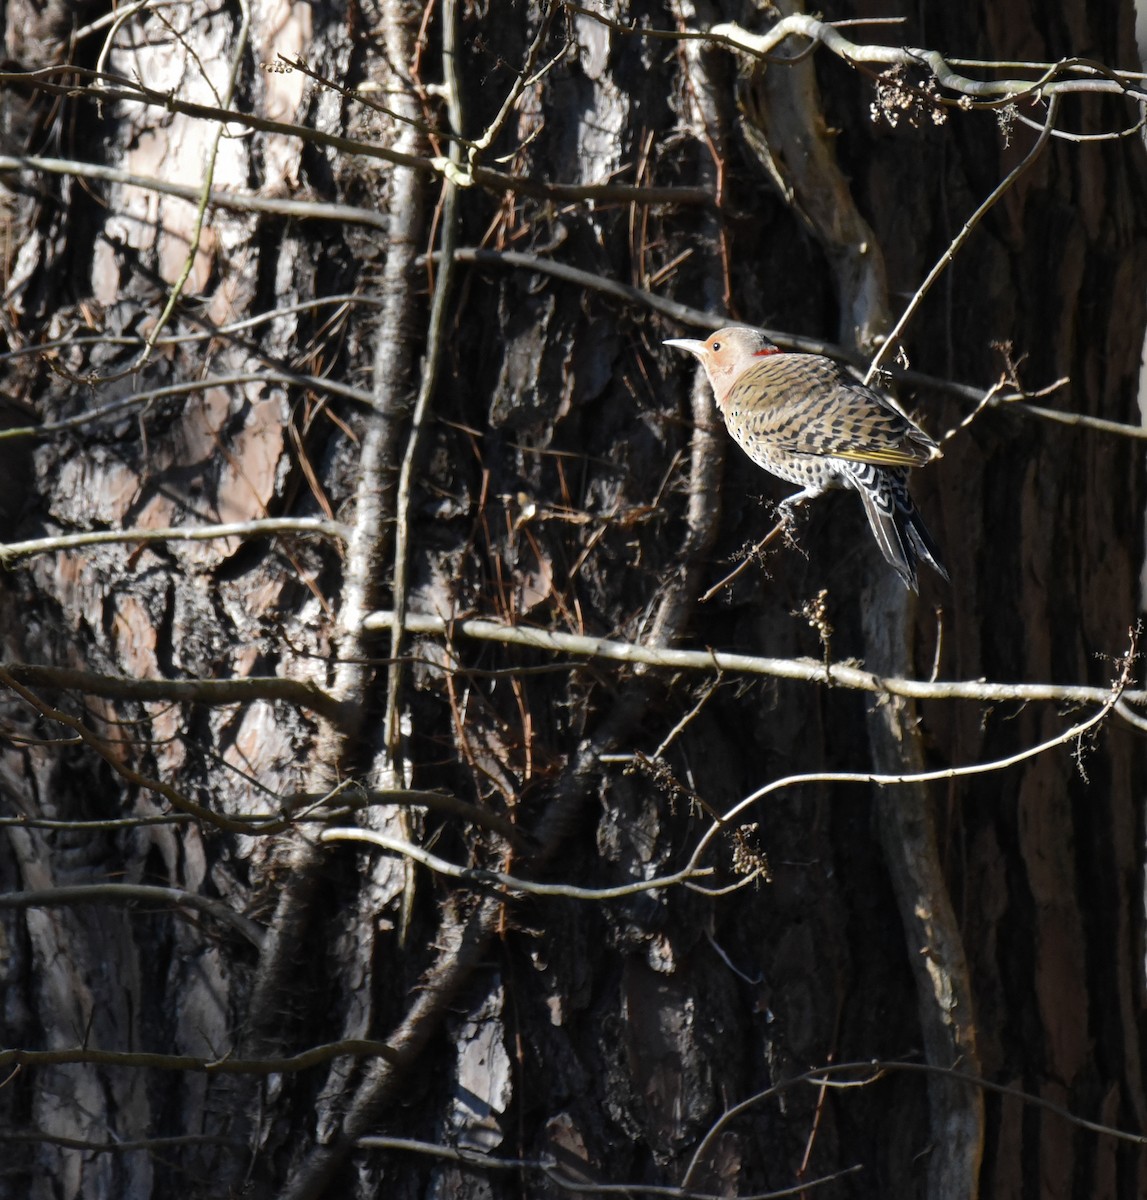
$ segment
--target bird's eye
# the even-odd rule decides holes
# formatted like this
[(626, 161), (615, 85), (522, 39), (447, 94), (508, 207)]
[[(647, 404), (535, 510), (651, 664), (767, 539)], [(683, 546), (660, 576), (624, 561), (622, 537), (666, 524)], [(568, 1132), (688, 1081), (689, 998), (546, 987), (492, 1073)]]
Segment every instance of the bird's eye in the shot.
[(714, 341), (711, 345), (711, 351), (714, 353), (718, 353), (721, 349), (721, 343), (718, 341)]

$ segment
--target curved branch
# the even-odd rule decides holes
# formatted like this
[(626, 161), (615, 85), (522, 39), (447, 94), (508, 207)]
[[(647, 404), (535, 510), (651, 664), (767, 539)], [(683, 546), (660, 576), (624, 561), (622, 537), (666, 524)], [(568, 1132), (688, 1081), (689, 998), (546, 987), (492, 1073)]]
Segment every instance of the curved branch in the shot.
[(238, 933), (258, 950), (263, 944), (264, 930), (260, 925), (232, 909), (222, 901), (178, 888), (124, 883), (102, 883), (100, 884), (63, 886), (20, 892), (0, 893), (0, 909), (21, 909), (35, 907), (51, 907), (101, 903), (123, 904), (136, 903), (171, 905), (192, 909), (210, 916)]
[(931, 270), (899, 317), (894, 327), (887, 335), (871, 361), (864, 379), (864, 384), (869, 384), (885, 358), (899, 339), (902, 332), (935, 282), (950, 263), (981, 220), (1011, 188), (1038, 158), (1048, 143), (1056, 118), (1059, 96), (1053, 95), (1050, 100), (1045, 126), (1029, 152), (997, 186), (972, 214)]
[[(687, 1187), (720, 1134), (739, 1116), (767, 1100), (800, 1086), (831, 1087), (841, 1089), (870, 1087), (885, 1075), (898, 1072), (944, 1077), (992, 1093), (1016, 1098), (1025, 1104), (1057, 1115), (1078, 1128), (1133, 1145), (1147, 1146), (1147, 1136), (1079, 1117), (1063, 1106), (1031, 1093), (956, 1069), (925, 1063), (875, 1059), (871, 1060), (827, 1064), (781, 1081), (728, 1108), (710, 1128), (695, 1150), (682, 1181), (682, 1186)], [(860, 1078), (841, 1080), (837, 1076), (861, 1074)]]

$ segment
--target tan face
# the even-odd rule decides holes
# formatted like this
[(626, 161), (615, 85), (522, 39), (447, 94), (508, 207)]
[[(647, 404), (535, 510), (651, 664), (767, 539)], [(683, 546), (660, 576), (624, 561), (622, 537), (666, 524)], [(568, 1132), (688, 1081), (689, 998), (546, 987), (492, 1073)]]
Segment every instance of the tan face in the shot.
[(697, 357), (703, 365), (715, 392), (719, 395), (752, 363), (754, 357), (762, 352), (774, 352), (775, 346), (756, 330), (745, 327), (728, 327), (717, 331), (702, 340), (682, 339), (667, 340), (663, 343), (686, 351)]

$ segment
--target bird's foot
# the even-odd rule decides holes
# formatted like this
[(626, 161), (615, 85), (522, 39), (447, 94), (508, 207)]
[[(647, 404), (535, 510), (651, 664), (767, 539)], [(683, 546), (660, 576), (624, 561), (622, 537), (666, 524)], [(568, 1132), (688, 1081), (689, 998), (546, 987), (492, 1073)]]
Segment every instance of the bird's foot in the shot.
[(794, 544), (797, 524), (797, 516), (796, 509), (800, 501), (797, 497), (793, 497), (780, 502), (776, 507), (775, 514), (778, 529), (787, 543)]
[(783, 536), (785, 543), (791, 548), (800, 550), (801, 548), (796, 538), (797, 520), (797, 509), (804, 505), (805, 501), (816, 497), (821, 491), (810, 488), (786, 498), (777, 504), (775, 514), (777, 522), (773, 535), (779, 534)]

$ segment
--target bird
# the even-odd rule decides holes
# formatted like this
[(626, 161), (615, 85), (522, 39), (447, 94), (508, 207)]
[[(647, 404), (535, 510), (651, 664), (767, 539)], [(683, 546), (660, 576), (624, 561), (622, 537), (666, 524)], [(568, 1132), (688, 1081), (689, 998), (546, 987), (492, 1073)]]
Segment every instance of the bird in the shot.
[(884, 556), (910, 591), (918, 591), (917, 562), (926, 561), (945, 581), (949, 578), (938, 549), (908, 492), (908, 470), (942, 456), (939, 447), (931, 437), (880, 393), (858, 382), (842, 365), (823, 355), (784, 352), (754, 327), (734, 326), (718, 330), (702, 340), (670, 339), (663, 344), (693, 354), (703, 365), (730, 435), (755, 463), (767, 471), (802, 488), (777, 506), (783, 519), (790, 520), (794, 507), (831, 489), (852, 489), (859, 494), (874, 536)]

